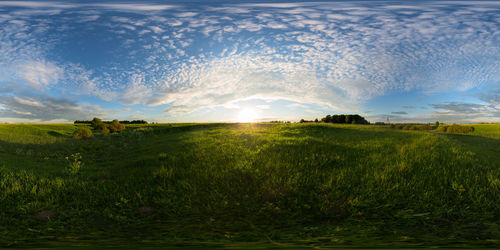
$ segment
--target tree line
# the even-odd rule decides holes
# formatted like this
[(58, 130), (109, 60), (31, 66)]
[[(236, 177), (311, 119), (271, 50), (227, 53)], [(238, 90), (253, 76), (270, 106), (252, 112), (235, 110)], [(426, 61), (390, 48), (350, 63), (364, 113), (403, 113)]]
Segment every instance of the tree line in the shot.
[[(148, 122), (144, 120), (131, 120), (133, 121), (126, 120), (122, 120), (124, 121), (119, 121), (119, 123), (124, 124), (148, 124)], [(92, 124), (92, 121), (90, 120), (78, 120), (74, 121), (74, 124)], [(101, 121), (102, 123), (106, 124), (110, 124), (114, 121)]]
[(313, 121), (310, 121), (302, 119), (299, 121), (300, 123), (315, 122), (333, 123), (346, 124), (370, 124), (365, 118), (357, 114), (338, 114), (334, 115), (328, 115), (324, 117), (319, 120), (317, 118)]

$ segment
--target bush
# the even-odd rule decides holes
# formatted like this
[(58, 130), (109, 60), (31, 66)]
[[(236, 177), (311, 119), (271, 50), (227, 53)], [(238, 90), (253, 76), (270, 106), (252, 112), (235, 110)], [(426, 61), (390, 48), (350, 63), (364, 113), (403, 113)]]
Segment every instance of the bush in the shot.
[(107, 129), (109, 132), (108, 125), (104, 123), (99, 123), (98, 125), (97, 123), (94, 129), (97, 130), (103, 130)]
[(122, 124), (120, 124), (118, 120), (113, 120), (108, 126), (109, 129), (112, 133), (124, 131), (125, 130), (125, 126)]
[(104, 127), (101, 131), (102, 134), (105, 135), (109, 134), (110, 132), (110, 130), (106, 127), (108, 126)]
[(89, 139), (89, 138), (93, 137), (92, 131), (89, 128), (85, 127), (79, 127), (73, 134), (73, 138), (78, 139)]
[(392, 128), (403, 130), (416, 130), (425, 131), (432, 130), (432, 127), (428, 124), (392, 124), (391, 127)]
[(463, 134), (470, 133), (474, 131), (474, 127), (470, 126), (464, 126), (455, 124), (448, 126), (444, 126), (441, 124), (436, 130), (436, 132), (448, 133), (457, 134)]
[(443, 132), (443, 133), (447, 132), (447, 126), (440, 125), (440, 127), (439, 125), (436, 129), (436, 132)]
[(452, 133), (461, 134), (470, 133), (474, 131), (474, 128), (470, 126), (464, 126), (453, 124), (455, 125), (448, 126), (447, 130), (445, 131), (448, 133)]

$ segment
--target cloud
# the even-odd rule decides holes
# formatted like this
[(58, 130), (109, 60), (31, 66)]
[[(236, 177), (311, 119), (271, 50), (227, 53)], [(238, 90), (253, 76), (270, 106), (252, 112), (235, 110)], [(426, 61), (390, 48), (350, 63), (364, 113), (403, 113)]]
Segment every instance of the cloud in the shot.
[(391, 112), (391, 114), (402, 115), (407, 115), (408, 113), (404, 111), (398, 111), (396, 112)]
[(157, 26), (151, 26), (149, 27), (154, 33), (159, 34), (164, 32), (164, 31), (163, 29)]
[(0, 6), (15, 7), (39, 8), (74, 8), (78, 6), (77, 4), (65, 3), (57, 2), (45, 1), (39, 2), (41, 1), (0, 1)]
[(435, 109), (444, 110), (448, 112), (467, 114), (473, 114), (478, 113), (485, 109), (486, 107), (485, 105), (473, 103), (472, 103), (471, 103), (449, 102), (451, 103), (443, 104), (431, 104), (429, 105)]
[(266, 110), (271, 109), (271, 106), (269, 105), (257, 105), (256, 108), (262, 110)]
[(489, 105), (473, 103), (455, 102), (451, 102), (444, 104), (429, 104), (433, 108), (442, 111), (437, 111), (433, 112), (433, 117), (441, 121), (450, 122), (469, 122), (492, 121), (499, 121), (500, 117), (500, 108)]
[(409, 109), (413, 109), (417, 107), (413, 106), (401, 106), (404, 108)]
[(63, 73), (63, 70), (59, 67), (50, 62), (40, 61), (31, 61), (25, 63), (23, 68), (20, 72), (21, 77), (32, 85), (36, 88), (41, 88), (50, 84), (56, 84), (59, 80)]
[(126, 103), (132, 104), (136, 104), (143, 103), (148, 101), (148, 98), (150, 98), (152, 94), (152, 90), (145, 85), (145, 76), (142, 74), (135, 74), (133, 75), (132, 75), (130, 80), (131, 84), (129, 86), (121, 95), (121, 100)]
[(86, 6), (93, 7), (100, 7), (109, 9), (129, 12), (148, 11), (161, 11), (175, 8), (178, 6), (173, 5), (151, 4), (146, 4), (124, 3), (99, 3), (97, 4), (86, 4)]
[[(359, 110), (361, 104), (373, 97), (398, 92), (413, 92), (426, 94), (446, 92), (450, 90), (465, 91), (497, 83), (500, 78), (500, 61), (498, 5), (490, 2), (448, 2), (404, 4), (361, 2), (269, 3), (222, 3), (215, 6), (208, 3), (193, 4), (181, 3), (175, 5), (146, 3), (86, 3), (2, 1), (0, 19), (0, 83), (27, 83), (34, 88), (92, 95), (107, 101), (116, 101), (129, 104), (165, 105), (170, 107), (167, 112), (191, 112), (202, 108), (228, 105), (242, 99), (259, 98), (270, 100), (282, 99), (300, 103), (321, 104), (342, 112)], [(100, 41), (100, 46), (112, 48), (99, 67), (67, 57), (63, 53), (64, 38), (79, 39), (78, 35), (96, 28), (114, 39)], [(483, 93), (479, 98), (490, 106), (474, 107), (490, 118), (499, 104), (498, 92)], [(449, 103), (432, 106), (440, 112), (460, 112), (443, 108), (458, 108)], [(75, 25), (66, 19), (69, 14), (83, 23)], [(82, 50), (94, 48), (83, 42)], [(402, 106), (409, 110), (414, 106)], [(4, 88), (5, 93), (13, 88)]]
[(297, 103), (294, 103), (287, 105), (287, 107), (294, 108), (301, 108), (305, 109), (310, 107), (308, 106), (303, 104)]
[(496, 106), (500, 108), (500, 87), (499, 89), (493, 90), (486, 93), (482, 93), (479, 95), (479, 99), (493, 106)]
[(90, 119), (95, 116), (101, 117), (106, 116), (106, 112), (98, 106), (92, 105), (79, 105), (75, 102), (64, 98), (56, 98), (45, 95), (25, 95), (20, 96), (14, 95), (1, 96), (0, 100), (0, 104), (3, 108), (0, 111), (0, 115), (3, 119), (1, 120), (16, 119), (27, 119), (41, 121), (61, 120), (72, 121), (78, 119)]

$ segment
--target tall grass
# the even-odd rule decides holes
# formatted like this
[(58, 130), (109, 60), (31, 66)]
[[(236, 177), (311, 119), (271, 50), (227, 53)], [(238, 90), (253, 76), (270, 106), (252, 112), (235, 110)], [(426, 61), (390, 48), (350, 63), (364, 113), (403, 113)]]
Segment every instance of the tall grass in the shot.
[[(285, 242), (313, 246), (330, 245), (383, 246), (390, 243), (402, 246), (429, 245), (470, 245), (497, 246), (500, 233), (500, 162), (493, 157), (476, 153), (474, 145), (462, 138), (422, 131), (410, 131), (368, 126), (312, 124), (188, 124), (180, 125), (132, 126), (124, 133), (104, 136), (100, 135), (86, 141), (70, 139), (72, 126), (51, 129), (66, 136), (51, 144), (29, 145), (33, 152), (30, 156), (23, 151), (0, 160), (0, 230), (0, 244), (27, 244), (31, 242), (45, 242), (48, 237), (63, 242), (68, 239), (100, 241), (112, 237), (114, 244), (146, 241), (152, 244), (194, 242), (199, 244), (259, 241)], [(79, 175), (68, 175), (66, 157), (79, 152), (79, 161), (86, 166), (79, 169)], [(12, 153), (24, 143), (21, 139), (7, 141), (3, 139), (0, 157)], [(47, 209), (57, 216), (52, 220), (36, 220), (33, 215)], [(15, 128), (14, 132), (32, 134), (31, 130)], [(491, 139), (487, 142), (500, 146), (499, 140)], [(142, 213), (140, 207), (148, 207), (151, 213)], [(22, 157), (29, 167), (17, 162)], [(48, 154), (53, 161), (40, 159)], [(474, 132), (487, 133), (480, 129)]]

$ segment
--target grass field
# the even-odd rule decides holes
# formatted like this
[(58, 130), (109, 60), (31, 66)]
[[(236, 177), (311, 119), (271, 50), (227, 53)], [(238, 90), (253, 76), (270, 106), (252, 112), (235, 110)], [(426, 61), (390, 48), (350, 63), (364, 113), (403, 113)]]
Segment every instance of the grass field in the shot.
[(166, 124), (162, 125), (130, 125), (125, 132), (103, 136), (97, 134), (89, 140), (76, 140), (71, 137), (75, 125), (0, 125), (0, 246), (66, 246), (70, 245), (117, 246), (230, 246), (234, 248), (275, 246), (280, 247), (382, 247), (386, 246), (403, 247), (435, 246), (500, 247), (500, 125), (483, 124), (474, 126), (475, 132), (467, 135), (442, 134), (433, 132), (396, 130), (386, 126), (313, 124)]

